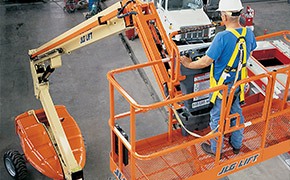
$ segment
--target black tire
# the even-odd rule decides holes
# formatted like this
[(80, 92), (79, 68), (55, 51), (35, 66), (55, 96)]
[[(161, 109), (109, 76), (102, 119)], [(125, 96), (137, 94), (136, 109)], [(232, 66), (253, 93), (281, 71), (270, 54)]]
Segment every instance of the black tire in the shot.
[(5, 153), (3, 157), (4, 165), (6, 169), (10, 176), (17, 180), (21, 180), (25, 178), (27, 175), (27, 170), (26, 163), (24, 158), (18, 151), (14, 150), (10, 150), (6, 152)]

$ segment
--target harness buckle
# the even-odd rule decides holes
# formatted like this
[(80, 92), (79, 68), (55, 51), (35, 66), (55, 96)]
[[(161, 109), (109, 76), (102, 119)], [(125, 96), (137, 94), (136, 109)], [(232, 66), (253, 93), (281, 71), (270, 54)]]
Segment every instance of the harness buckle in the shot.
[(224, 70), (225, 73), (228, 73), (234, 70), (235, 68), (232, 67), (227, 65), (225, 69)]
[(241, 36), (237, 38), (236, 44), (241, 43), (241, 44), (245, 42), (245, 36)]

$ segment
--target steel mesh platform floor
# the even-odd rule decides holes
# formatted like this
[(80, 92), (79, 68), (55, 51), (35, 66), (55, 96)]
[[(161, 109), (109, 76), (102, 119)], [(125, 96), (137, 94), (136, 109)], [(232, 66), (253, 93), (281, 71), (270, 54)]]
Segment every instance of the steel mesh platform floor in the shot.
[[(136, 160), (136, 179), (142, 180), (145, 179), (157, 179), (155, 180), (164, 179), (183, 179), (188, 178), (196, 174), (214, 168), (214, 158), (204, 153), (201, 148), (200, 143), (194, 145), (178, 151), (170, 153), (166, 155), (149, 160)], [(223, 155), (220, 161), (222, 162), (235, 157), (257, 149), (261, 147), (263, 131), (266, 123), (264, 121), (245, 128), (244, 133), (243, 145), (239, 154), (237, 155), (233, 154), (232, 149), (229, 145), (228, 141), (229, 137), (229, 133), (225, 135), (224, 142)], [(146, 155), (193, 140), (195, 138), (191, 136), (184, 137), (179, 130), (174, 131), (171, 144), (169, 143), (166, 135), (160, 135), (160, 138), (148, 139), (142, 140), (137, 143), (137, 152), (142, 155)], [(266, 142), (266, 147), (279, 143), (290, 138), (290, 112), (286, 115), (281, 115), (274, 118), (270, 119)], [(252, 111), (252, 113), (245, 113), (245, 122), (252, 120), (261, 116), (261, 112), (257, 111)], [(130, 164), (124, 167), (124, 175), (129, 179), (131, 179), (130, 174)]]

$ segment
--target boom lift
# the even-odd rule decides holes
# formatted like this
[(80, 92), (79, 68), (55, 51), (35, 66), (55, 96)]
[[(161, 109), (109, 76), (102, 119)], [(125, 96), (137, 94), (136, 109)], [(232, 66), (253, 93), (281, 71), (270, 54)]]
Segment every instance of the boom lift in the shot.
[[(55, 69), (61, 67), (61, 56), (113, 34), (118, 33), (129, 28), (135, 27), (148, 59), (147, 63), (132, 66), (114, 70), (108, 73), (110, 96), (110, 115), (109, 124), (111, 135), (110, 169), (118, 179), (179, 179), (209, 179), (220, 178), (290, 150), (289, 130), (290, 114), (290, 104), (287, 100), (290, 78), (290, 69), (289, 65), (278, 70), (257, 75), (253, 73), (251, 77), (242, 81), (238, 81), (227, 98), (224, 98), (221, 113), (220, 127), (216, 133), (210, 133), (207, 127), (197, 133), (202, 137), (186, 136), (181, 133), (181, 129), (172, 128), (182, 116), (179, 110), (183, 108), (183, 101), (208, 94), (217, 90), (228, 91), (225, 85), (217, 87), (183, 95), (178, 84), (187, 76), (180, 73), (179, 50), (171, 38), (168, 38), (156, 11), (153, 3), (144, 3), (138, 0), (125, 0), (115, 4), (40, 47), (29, 51), (31, 72), (33, 79), (35, 97), (41, 101), (43, 109), (29, 111), (16, 117), (15, 121), (16, 131), (20, 138), (22, 147), (26, 158), (35, 168), (45, 175), (53, 179), (83, 179), (82, 170), (86, 160), (84, 142), (79, 127), (63, 106), (54, 106), (49, 93), (49, 77)], [(114, 78), (116, 74), (139, 69), (146, 67), (151, 67), (163, 96), (163, 101), (147, 105), (139, 105)], [(136, 141), (136, 115), (153, 110), (158, 108), (166, 108), (168, 112), (168, 132), (141, 140)], [(264, 93), (258, 92), (247, 97), (247, 104), (243, 109), (246, 120), (245, 124), (239, 124), (234, 127), (230, 127), (230, 119), (234, 117), (239, 118), (237, 114), (230, 115), (229, 111), (235, 88), (241, 83), (254, 82), (266, 78)], [(218, 153), (215, 158), (202, 153), (199, 144), (213, 138), (218, 138), (218, 152), (222, 146), (221, 138), (240, 128), (245, 128), (245, 141), (240, 154), (234, 155), (231, 151), (226, 140), (225, 145), (226, 149), (222, 158)], [(18, 152), (9, 151), (3, 156), (6, 168), (11, 176), (17, 179), (21, 179), (26, 175), (25, 163)], [(115, 115), (115, 105), (114, 93), (116, 89), (127, 101), (131, 111)], [(284, 94), (277, 99), (273, 98), (275, 84), (281, 76), (285, 79), (281, 83)], [(115, 122), (128, 117), (130, 126), (130, 138)], [(216, 24), (199, 27), (195, 27), (172, 33), (171, 37), (178, 34), (216, 26)], [(289, 55), (284, 60), (285, 64), (289, 64)], [(290, 31), (284, 31), (280, 34), (290, 34)], [(189, 114), (184, 114), (183, 118), (187, 119)]]

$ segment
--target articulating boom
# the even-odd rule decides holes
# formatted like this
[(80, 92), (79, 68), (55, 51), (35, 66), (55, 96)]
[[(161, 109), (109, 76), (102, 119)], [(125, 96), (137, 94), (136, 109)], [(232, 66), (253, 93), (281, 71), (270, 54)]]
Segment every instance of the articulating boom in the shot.
[[(144, 3), (140, 1), (126, 0), (115, 4), (89, 19), (38, 48), (29, 51), (31, 71), (33, 79), (35, 97), (41, 101), (44, 110), (34, 111), (20, 115), (16, 120), (17, 131), (19, 135), (23, 145), (24, 152), (32, 165), (49, 177), (56, 179), (75, 179), (83, 176), (82, 172), (85, 162), (85, 152), (83, 140), (81, 137), (81, 133), (77, 125), (72, 118), (68, 114), (64, 107), (55, 107), (49, 93), (49, 83), (48, 79), (55, 69), (61, 67), (62, 64), (61, 55), (70, 53), (75, 50), (113, 34), (118, 33), (128, 28), (136, 27), (138, 33), (149, 61), (168, 59), (172, 60), (179, 56), (175, 44), (170, 42), (165, 32), (159, 19), (153, 3)], [(54, 146), (51, 150), (56, 152), (51, 157), (58, 157), (57, 161), (50, 163), (46, 162), (45, 156), (34, 156), (39, 153), (36, 145), (30, 140), (28, 144), (25, 140), (35, 136), (28, 132), (23, 134), (21, 132), (28, 128), (28, 127), (41, 124), (39, 133), (45, 133), (49, 138), (45, 142), (48, 147), (51, 141)], [(76, 129), (75, 133), (78, 135), (76, 146), (72, 140), (68, 140), (68, 130), (65, 129), (63, 117), (61, 117), (62, 112), (69, 116)], [(165, 67), (163, 64), (157, 64), (154, 71), (160, 85), (169, 82), (169, 76)], [(24, 118), (30, 118), (33, 123), (31, 124), (24, 123)], [(178, 80), (174, 70), (171, 75), (172, 79)], [(163, 43), (167, 52), (161, 51)], [(40, 113), (44, 117), (44, 121), (40, 121)], [(48, 164), (46, 168), (38, 164)], [(169, 85), (169, 93), (173, 87)], [(78, 153), (73, 152), (73, 148)], [(28, 147), (34, 147), (32, 150)], [(177, 62), (177, 69), (179, 69)]]

